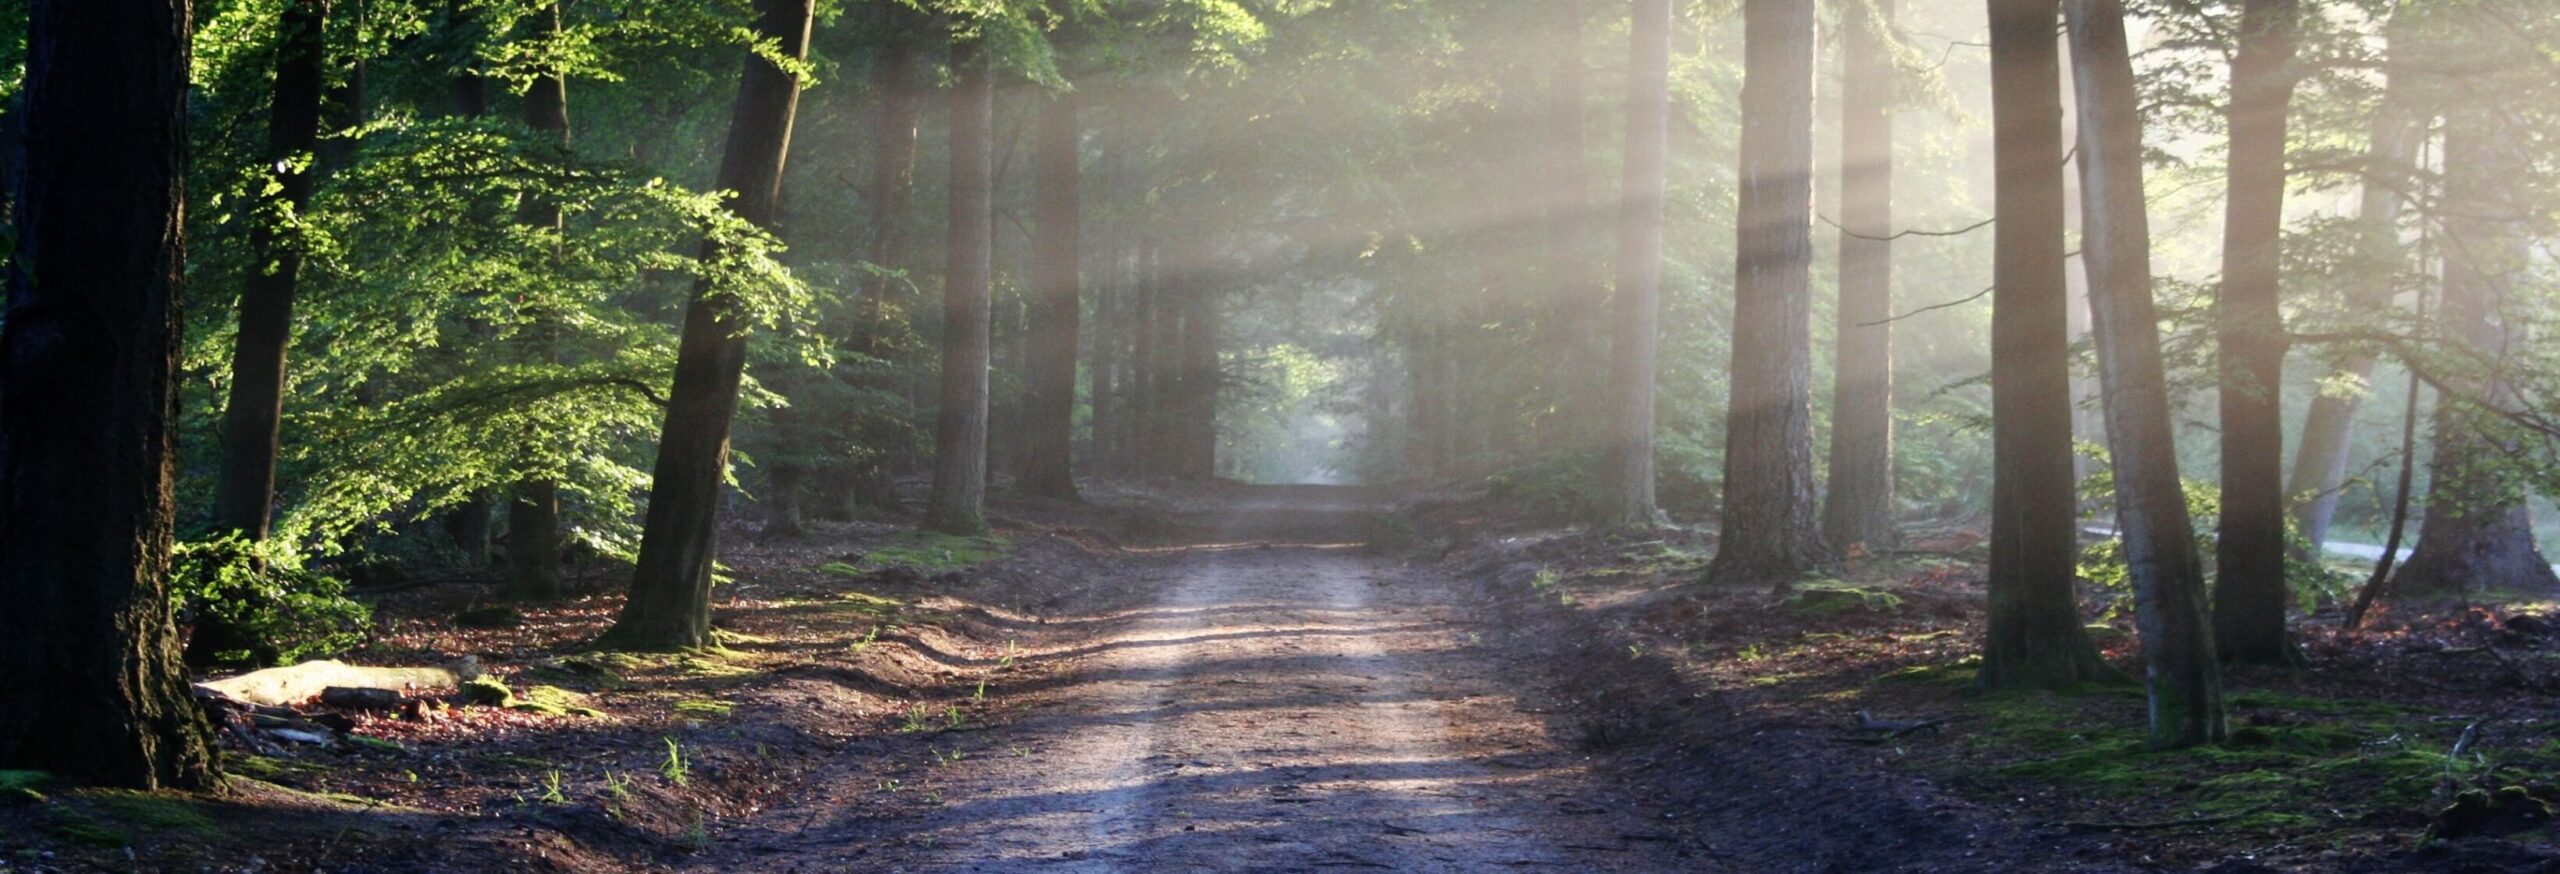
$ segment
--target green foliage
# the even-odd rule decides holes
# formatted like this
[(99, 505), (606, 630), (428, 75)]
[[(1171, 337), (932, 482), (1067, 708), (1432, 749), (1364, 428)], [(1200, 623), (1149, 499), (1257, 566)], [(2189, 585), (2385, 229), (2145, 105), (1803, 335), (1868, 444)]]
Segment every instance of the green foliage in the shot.
[[(2306, 556), (2314, 554), (2289, 515), (2286, 520), (2288, 547), (2285, 562), (2287, 587), (2293, 592), (2299, 608), (2307, 612), (2324, 602), (2352, 596), (2359, 580)], [(2077, 568), (2081, 579), (2112, 597), (2109, 616), (2129, 615), (2132, 608), (2132, 582), (2120, 538), (2111, 537), (2083, 546)], [(2211, 569), (2219, 514), (2219, 489), (2209, 482), (2191, 479), (2182, 482), (2185, 502), (2203, 559)], [(2081, 498), (2085, 505), (2113, 507), (2112, 469), (2100, 465), (2080, 485)]]
[(235, 638), (217, 642), (212, 657), (224, 663), (280, 664), (334, 655), (363, 643), (370, 631), (370, 609), (346, 597), (344, 583), (333, 577), (301, 568), (299, 557), (279, 541), (250, 542), (233, 535), (208, 540), (180, 542), (172, 553), (171, 591), (200, 629), (219, 627)]

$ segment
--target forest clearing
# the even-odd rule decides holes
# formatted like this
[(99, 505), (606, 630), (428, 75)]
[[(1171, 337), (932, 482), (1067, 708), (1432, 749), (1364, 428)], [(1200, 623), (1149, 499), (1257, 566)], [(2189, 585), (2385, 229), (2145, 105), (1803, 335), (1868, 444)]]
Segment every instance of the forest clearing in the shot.
[(2547, 0), (0, 0), (0, 872), (933, 871), (2560, 871), (2560, 570), (2537, 544), (2560, 533), (2560, 43)]

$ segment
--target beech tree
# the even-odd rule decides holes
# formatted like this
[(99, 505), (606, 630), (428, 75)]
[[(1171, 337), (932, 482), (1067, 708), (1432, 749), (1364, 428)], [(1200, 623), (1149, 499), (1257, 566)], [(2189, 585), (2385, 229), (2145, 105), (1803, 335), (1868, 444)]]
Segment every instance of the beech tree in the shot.
[(985, 531), (984, 498), (986, 488), (993, 224), (992, 206), (994, 98), (992, 60), (983, 46), (963, 42), (954, 46), (952, 63), (958, 77), (950, 93), (950, 137), (949, 218), (943, 298), (944, 306), (940, 402), (935, 433), (933, 478), (924, 524), (927, 529), (955, 534), (973, 534)]
[(218, 780), (209, 729), (181, 668), (169, 583), (179, 310), (184, 278), (191, 8), (187, 0), (33, 0), (24, 86), (27, 136), (5, 310), (0, 310), (0, 558), (0, 615), (10, 623), (0, 638), (0, 769), (43, 769), (74, 780), (131, 788), (207, 788)]
[(1816, 44), (1813, 0), (1744, 0), (1745, 57), (1740, 146), (1733, 348), (1724, 463), (1723, 529), (1706, 578), (1718, 584), (1787, 586), (1828, 559), (1821, 535), (1811, 447), (1811, 317), (1813, 97)]
[[(676, 367), (629, 598), (605, 639), (616, 645), (638, 648), (689, 648), (715, 645), (708, 610), (720, 493), (726, 478), (730, 432), (746, 361), (746, 325), (733, 300), (715, 292), (705, 280), (687, 302)], [(739, 218), (764, 229), (772, 226), (800, 88), (798, 72), (751, 48), (746, 55), (720, 173), (720, 188), (731, 193), (729, 205)], [(778, 44), (779, 58), (795, 65), (805, 59), (815, 0), (756, 0), (756, 35)], [(707, 242), (701, 259), (709, 263), (726, 255)]]
[(2084, 261), (2088, 272), (2093, 330), (2112, 468), (2118, 533), (2132, 586), (2149, 700), (2148, 743), (2158, 749), (2221, 742), (2226, 731), (2220, 672), (2206, 618), (2206, 594), (2201, 561), (2179, 476), (2152, 290), (2151, 241), (2143, 183), (2141, 112), (2118, 0), (2065, 0), (2067, 29), (2077, 94)]
[[(562, 554), (559, 514), (559, 481), (553, 477), (539, 476), (519, 481), (514, 487), (508, 519), (509, 596), (522, 600), (550, 600), (563, 595), (560, 566)], [(533, 79), (523, 98), (524, 120), (530, 129), (555, 137), (564, 150), (570, 141), (565, 72), (554, 68)], [(559, 231), (564, 221), (559, 204), (533, 198), (526, 203), (521, 217), (527, 225)], [(533, 29), (542, 36), (556, 38), (562, 29), (562, 10), (557, 2), (533, 15)], [(535, 354), (556, 359), (555, 349), (541, 348)]]
[(1852, 0), (1842, 5), (1840, 51), (1843, 65), (1842, 88), (1839, 292), (1828, 479), (1823, 508), (1823, 535), (1828, 545), (1844, 554), (1871, 554), (1896, 543), (1893, 450), (1892, 295), (1893, 93), (1898, 72), (1889, 51), (1896, 0)]
[(1631, 31), (1622, 190), (1617, 226), (1617, 273), (1613, 304), (1611, 395), (1613, 401), (1604, 471), (1604, 497), (1599, 506), (1602, 525), (1646, 526), (1655, 522), (1655, 369), (1667, 164), (1672, 3), (1668, 0), (1635, 0)]
[(222, 424), (223, 451), (213, 507), (215, 526), (257, 541), (268, 536), (275, 487), (279, 432), (287, 383), (286, 360), (292, 337), (294, 301), (303, 257), (294, 229), (311, 200), (324, 77), (329, 0), (289, 0), (281, 13), (267, 131), (267, 158), (275, 169), (275, 184), (263, 189), (249, 229), (250, 272), (242, 286), (231, 366), (230, 393)]
[(2283, 489), (2281, 368), (2287, 345), (2280, 311), (2280, 250), (2286, 182), (2287, 117), (2293, 91), (2297, 0), (2246, 0), (2240, 20), (2237, 50), (2231, 65), (2232, 95), (2228, 109), (2229, 149), (2222, 280), (2215, 317), (2219, 367), (2221, 496), (2212, 611), (2217, 652), (2229, 662), (2286, 665), (2297, 658), (2285, 628), (2287, 607), (2285, 501)]
[(1029, 366), (1030, 390), (1025, 419), (1025, 455), (1016, 487), (1027, 494), (1070, 500), (1079, 497), (1073, 475), (1074, 413), (1077, 377), (1080, 301), (1080, 150), (1079, 97), (1072, 93), (1053, 96), (1040, 108), (1035, 148), (1037, 183), (1035, 258), (1038, 272), (1029, 317)]
[(2056, 687), (2115, 675), (2098, 656), (2079, 615), (2074, 590), (2077, 542), (2068, 361), (2068, 303), (2065, 277), (2061, 66), (2054, 33), (2059, 8), (2057, 0), (1990, 0), (1994, 160), (1997, 176), (1991, 372), (1993, 453), (1999, 460), (1992, 485), (1987, 628), (1978, 684), (1987, 688)]

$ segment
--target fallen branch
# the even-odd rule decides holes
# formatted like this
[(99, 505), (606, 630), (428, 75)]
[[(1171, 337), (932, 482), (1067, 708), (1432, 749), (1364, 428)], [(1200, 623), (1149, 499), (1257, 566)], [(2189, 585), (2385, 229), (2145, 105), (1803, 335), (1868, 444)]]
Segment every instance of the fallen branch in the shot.
[(404, 668), (355, 666), (332, 660), (310, 661), (287, 667), (272, 668), (196, 685), (227, 699), (268, 707), (287, 707), (319, 697), (332, 687), (381, 689), (395, 691), (457, 687), (464, 681), (481, 675), (477, 660), (467, 657), (445, 667)]

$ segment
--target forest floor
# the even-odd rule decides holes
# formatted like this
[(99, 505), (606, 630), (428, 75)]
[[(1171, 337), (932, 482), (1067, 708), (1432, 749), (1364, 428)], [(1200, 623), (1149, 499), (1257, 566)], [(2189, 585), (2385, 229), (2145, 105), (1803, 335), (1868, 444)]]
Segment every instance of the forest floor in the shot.
[[(927, 537), (890, 522), (819, 523), (801, 538), (764, 538), (743, 522), (724, 533), (721, 651), (648, 655), (585, 649), (619, 604), (608, 592), (509, 612), (480, 584), (423, 586), (383, 597), (384, 634), (351, 662), (422, 665), (473, 654), (513, 691), (513, 706), (438, 706), (431, 690), (403, 713), (350, 712), (344, 737), (225, 751), (232, 786), (215, 796), (60, 789), (0, 771), (0, 871), (690, 871), (1543, 870), (2560, 870), (2546, 807), (2560, 778), (2560, 622), (2526, 608), (2467, 609), (2351, 639), (2306, 621), (2307, 670), (2236, 674), (2233, 746), (2181, 754), (2141, 751), (2139, 690), (2129, 686), (2017, 697), (1966, 692), (1981, 617), (1980, 575), (1962, 530), (1790, 595), (1701, 589), (1694, 581), (1712, 541), (1684, 528), (1635, 539), (1552, 529), (1489, 500), (1316, 487), (1139, 488), (1103, 483), (1089, 505), (1004, 503), (990, 538)], [(2438, 816), (2465, 788), (2521, 788), (2480, 797), (2482, 816)], [(2118, 622), (2100, 632), (2115, 657), (2130, 643)], [(2462, 837), (2420, 845), (2431, 826)]]

